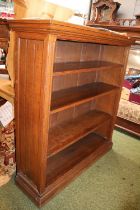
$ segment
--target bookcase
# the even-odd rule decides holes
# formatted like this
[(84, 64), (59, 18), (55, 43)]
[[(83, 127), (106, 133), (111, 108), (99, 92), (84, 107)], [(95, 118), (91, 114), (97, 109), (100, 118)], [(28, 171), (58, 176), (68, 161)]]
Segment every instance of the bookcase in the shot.
[(17, 167), (16, 182), (19, 187), (40, 207), (96, 160), (112, 148), (112, 134), (120, 97), (120, 93), (123, 80), (129, 47), (134, 42), (126, 36), (113, 33), (84, 26), (79, 26), (72, 24), (60, 22), (52, 20), (9, 20), (10, 29), (15, 32), (16, 39), (15, 60), (15, 70), (16, 74), (15, 85), (15, 109), (16, 131), (16, 157)]

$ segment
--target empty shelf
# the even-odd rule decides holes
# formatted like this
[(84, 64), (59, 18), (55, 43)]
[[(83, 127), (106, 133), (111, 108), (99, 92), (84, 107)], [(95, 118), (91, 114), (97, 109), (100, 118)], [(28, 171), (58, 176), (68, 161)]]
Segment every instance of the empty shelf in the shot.
[(114, 71), (114, 68), (119, 67), (123, 67), (123, 65), (109, 62), (101, 61), (89, 61), (87, 62), (73, 62), (59, 63), (55, 63), (54, 66), (54, 74), (52, 75), (56, 76), (68, 74), (75, 73), (90, 72), (98, 70), (110, 69), (111, 67)]
[(86, 135), (93, 131), (103, 124), (104, 122), (108, 122), (106, 121), (112, 118), (111, 117), (110, 115), (100, 111), (94, 110), (93, 111), (89, 111), (88, 113), (78, 117), (68, 122), (65, 122), (51, 129), (49, 133), (48, 156), (51, 156), (57, 153), (85, 136)]
[(107, 84), (100, 82), (96, 82), (98, 83), (94, 83), (82, 86), (74, 87), (58, 91), (52, 93), (51, 109), (51, 113), (55, 113), (66, 109), (72, 107), (76, 105), (80, 105), (81, 104), (89, 101), (95, 98), (100, 97), (113, 91), (117, 89), (119, 89), (118, 88), (112, 85)]
[[(107, 148), (110, 149), (112, 145), (112, 142), (107, 140), (100, 136), (93, 133), (92, 133), (82, 139), (69, 147), (61, 152), (57, 154), (52, 157), (48, 158), (47, 165), (47, 185), (51, 185), (51, 184), (55, 185), (56, 183), (60, 184), (60, 183), (65, 181), (66, 176), (69, 180), (69, 175), (71, 176), (70, 177), (74, 176), (79, 173), (92, 162), (97, 159), (97, 158), (107, 151)], [(60, 181), (59, 179), (61, 179), (61, 182)]]

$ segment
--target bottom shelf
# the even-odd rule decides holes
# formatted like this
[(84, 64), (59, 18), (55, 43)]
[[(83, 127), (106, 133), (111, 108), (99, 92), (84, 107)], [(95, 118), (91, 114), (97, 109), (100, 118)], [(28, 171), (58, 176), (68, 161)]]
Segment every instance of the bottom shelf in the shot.
[(34, 184), (23, 174), (19, 172), (17, 173), (16, 178), (16, 183), (35, 203), (39, 208), (53, 197), (69, 183), (75, 178), (84, 170), (90, 166), (93, 162), (105, 154), (106, 152), (110, 150), (112, 146), (112, 142), (94, 133), (92, 133), (70, 146), (64, 150), (49, 158), (48, 157), (47, 170), (47, 182), (45, 191), (43, 193), (39, 193), (39, 192)]
[(100, 136), (95, 134), (96, 133), (92, 133), (83, 138), (79, 141), (70, 146), (61, 152), (60, 152), (52, 157), (48, 158), (47, 169), (47, 186), (57, 181), (63, 176), (67, 173), (71, 173), (75, 166), (77, 167), (77, 165), (87, 158), (88, 158), (91, 156), (93, 156), (95, 158), (99, 156), (102, 151), (102, 150), (106, 144), (110, 143), (109, 141)]

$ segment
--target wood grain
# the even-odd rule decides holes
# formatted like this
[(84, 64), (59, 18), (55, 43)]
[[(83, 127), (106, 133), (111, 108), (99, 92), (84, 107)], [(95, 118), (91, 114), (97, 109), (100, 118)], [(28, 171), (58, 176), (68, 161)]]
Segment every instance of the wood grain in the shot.
[(140, 125), (135, 123), (119, 117), (117, 117), (115, 127), (125, 131), (129, 133), (134, 135), (139, 138), (140, 136)]
[(85, 159), (105, 144), (108, 142), (103, 138), (93, 133), (92, 133), (82, 139), (66, 149), (52, 157), (51, 156), (48, 160), (47, 180), (47, 185), (49, 185), (68, 172), (66, 171), (72, 170), (75, 165)]
[(95, 98), (100, 97), (106, 94), (115, 90), (117, 90), (118, 89), (114, 86), (103, 83), (92, 83), (94, 84), (90, 84), (72, 88), (67, 89), (59, 91), (52, 93), (51, 109), (51, 113), (55, 113), (63, 110), (89, 101)]
[(102, 125), (105, 121), (107, 122), (110, 118), (111, 117), (107, 114), (99, 111), (93, 110), (95, 111), (91, 111), (86, 114), (81, 116), (66, 123), (63, 123), (57, 126), (52, 129), (50, 129), (49, 136), (48, 152), (48, 156), (51, 156), (66, 148), (67, 147), (77, 141), (81, 138), (85, 136), (92, 131), (96, 130), (98, 127)]
[(117, 64), (109, 62), (101, 61), (90, 61), (86, 62), (71, 62), (59, 63), (55, 63), (54, 66), (54, 71), (53, 75), (56, 76), (68, 74), (71, 74), (84, 73), (102, 70), (109, 70), (113, 68), (122, 67), (122, 65), (121, 64)]
[(77, 25), (50, 20), (8, 20), (9, 27), (15, 34), (15, 48), (14, 63), (16, 75), (15, 78), (15, 109), (16, 131), (16, 151), (17, 165), (16, 182), (25, 193), (40, 207), (77, 176), (94, 161), (106, 153), (112, 146), (112, 135), (125, 70), (129, 47), (134, 42), (126, 36), (116, 34), (108, 31), (104, 31), (89, 27)]
[(67, 40), (83, 42), (90, 42), (106, 44), (122, 46), (129, 46), (129, 45), (134, 43), (134, 40), (132, 40), (126, 36), (114, 33), (110, 31), (105, 31), (94, 28), (83, 26), (77, 26), (79, 25), (53, 20), (29, 20), (23, 19), (21, 24), (21, 20), (9, 20), (10, 27), (15, 31), (22, 31), (26, 32), (27, 31), (31, 33), (37, 31), (39, 32), (37, 33), (50, 33), (57, 36), (59, 40)]

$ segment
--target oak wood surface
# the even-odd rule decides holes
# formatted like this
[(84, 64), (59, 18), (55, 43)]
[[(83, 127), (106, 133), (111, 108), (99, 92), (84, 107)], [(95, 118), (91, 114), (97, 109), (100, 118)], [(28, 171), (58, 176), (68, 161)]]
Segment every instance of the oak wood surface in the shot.
[[(128, 26), (112, 25), (107, 25), (109, 24), (105, 25), (102, 25), (94, 24), (94, 27), (99, 28), (97, 27), (102, 27), (110, 30), (115, 31), (119, 33), (126, 34), (130, 37), (134, 39), (136, 42), (136, 40), (140, 40), (140, 27), (135, 25), (133, 26)], [(88, 25), (90, 26), (90, 22)]]
[(126, 36), (119, 34), (116, 35), (115, 33), (108, 31), (99, 30), (95, 28), (93, 28), (86, 26), (81, 26), (64, 22), (53, 20), (33, 20), (23, 19), (21, 23), (21, 20), (9, 20), (10, 28), (11, 26), (12, 30), (17, 31), (19, 32), (24, 30), (25, 33), (27, 31), (31, 33), (38, 31), (38, 33), (50, 33), (57, 36), (58, 39), (63, 40), (68, 40), (84, 42), (90, 42), (106, 44), (122, 46), (129, 46), (129, 45), (134, 43), (135, 42)]
[(74, 166), (85, 158), (89, 156), (105, 144), (108, 142), (103, 138), (93, 133), (92, 133), (90, 134), (74, 144), (61, 152), (52, 157), (51, 156), (48, 160), (47, 177), (47, 185), (51, 184), (54, 181), (60, 176), (63, 176), (67, 171), (72, 169)]
[[(52, 62), (54, 51), (55, 36), (47, 36), (42, 40), (33, 40), (29, 38), (25, 37), (20, 39), (20, 45), (17, 44), (18, 59), (15, 68), (17, 68), (16, 75), (16, 80), (15, 87), (16, 95), (15, 108), (16, 126), (17, 148), (16, 152), (17, 156), (17, 170), (22, 172), (28, 176), (37, 187), (38, 191), (41, 193), (45, 188), (45, 184), (44, 180), (46, 180), (47, 143), (48, 133), (47, 134), (49, 119), (49, 113), (51, 90), (51, 73), (53, 69), (53, 64)], [(38, 165), (38, 173), (37, 171), (36, 164)], [(50, 67), (46, 69), (46, 64)]]
[(71, 74), (85, 72), (90, 72), (98, 70), (98, 71), (101, 70), (110, 69), (118, 67), (122, 67), (122, 65), (121, 64), (117, 64), (109, 62), (101, 61), (89, 61), (87, 62), (71, 62), (59, 63), (55, 63), (54, 66), (54, 71), (53, 75), (56, 76), (67, 74)]
[[(101, 26), (110, 30), (116, 31), (120, 33), (126, 33), (127, 35), (135, 40), (135, 46), (136, 44), (138, 48), (139, 47), (140, 35), (140, 27), (135, 25), (133, 26), (127, 26), (113, 25), (115, 26), (111, 25), (101, 25), (95, 24), (94, 26), (98, 28), (99, 27)], [(135, 135), (139, 137), (140, 130), (140, 126), (137, 124), (122, 118), (118, 117), (116, 119), (116, 127), (128, 132)], [(121, 77), (122, 79), (125, 77)]]
[(115, 127), (120, 129), (123, 130), (124, 130), (129, 133), (134, 135), (139, 138), (140, 136), (140, 125), (135, 123), (119, 117), (117, 117)]
[(107, 114), (99, 111), (93, 110), (95, 111), (91, 111), (86, 114), (81, 116), (66, 123), (63, 123), (51, 129), (50, 129), (48, 142), (49, 140), (48, 149), (48, 155), (49, 157), (55, 154), (72, 144), (77, 141), (84, 136), (85, 136), (92, 131), (96, 130), (98, 127), (102, 125), (102, 124), (110, 119), (110, 116)]
[[(25, 175), (20, 172), (19, 171), (16, 177), (16, 183), (20, 188), (21, 190), (27, 194), (38, 207), (42, 207), (45, 204), (57, 194), (61, 190), (66, 186), (78, 176), (92, 164), (98, 159), (104, 155), (112, 148), (112, 142), (110, 141), (102, 141), (100, 145), (98, 144), (100, 146), (95, 148), (93, 143), (93, 148), (92, 146), (93, 151), (90, 155), (88, 152), (88, 155), (84, 157), (81, 161), (76, 163), (72, 168), (66, 171), (66, 173), (59, 174), (58, 178), (56, 179), (55, 177), (55, 181), (51, 183), (48, 182), (48, 184), (46, 183), (47, 188), (41, 196), (40, 195), (37, 190), (36, 188)], [(69, 159), (72, 160), (74, 160), (70, 157), (69, 155)], [(53, 165), (54, 164), (51, 164), (51, 168)], [(99, 142), (101, 140), (96, 140)], [(98, 142), (93, 142), (96, 144)]]
[[(17, 167), (16, 182), (31, 198), (39, 207), (46, 202), (78, 175), (94, 161), (100, 157), (112, 147), (112, 134), (119, 101), (120, 94), (125, 68), (125, 64), (129, 47), (134, 41), (125, 36), (84, 26), (79, 26), (72, 24), (49, 20), (10, 20), (9, 23), (11, 31), (15, 32), (15, 53), (14, 58), (15, 74), (15, 103), (16, 137), (16, 147)], [(94, 131), (94, 134), (88, 134)]]
[(58, 91), (52, 93), (51, 109), (51, 113), (55, 113), (57, 112), (71, 107), (77, 105), (84, 103), (98, 97), (100, 97), (104, 95), (117, 89), (115, 86), (110, 85), (103, 83), (96, 82), (98, 83), (88, 84), (83, 86), (75, 87)]

